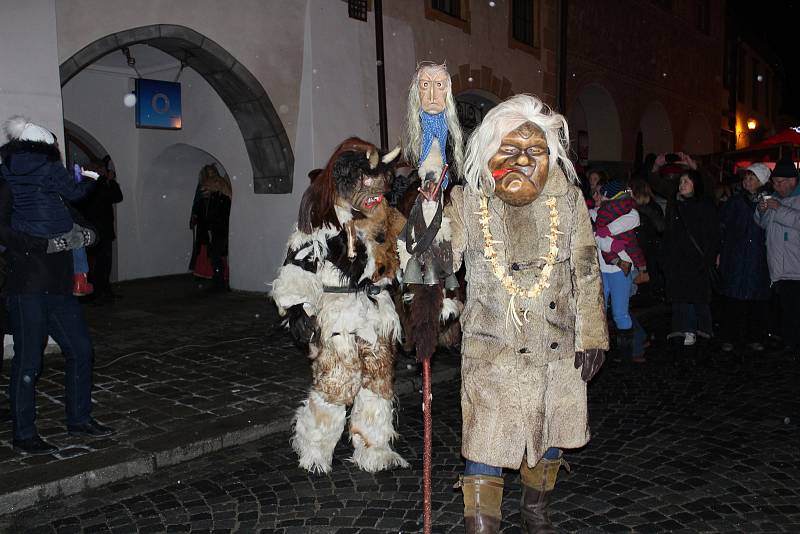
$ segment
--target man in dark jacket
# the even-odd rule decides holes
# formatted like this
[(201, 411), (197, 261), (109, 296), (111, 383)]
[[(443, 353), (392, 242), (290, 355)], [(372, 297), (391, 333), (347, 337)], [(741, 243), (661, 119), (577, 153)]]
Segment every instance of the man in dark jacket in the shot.
[(113, 255), (113, 242), (116, 237), (114, 219), (114, 204), (121, 202), (124, 198), (116, 178), (115, 171), (106, 164), (97, 162), (90, 168), (100, 174), (93, 191), (76, 206), (97, 232), (99, 239), (95, 244), (87, 249), (89, 256), (94, 259), (93, 265), (90, 272), (90, 280), (94, 287), (94, 297), (95, 301), (101, 303), (106, 300), (115, 298), (110, 283)]
[(8, 262), (5, 295), (10, 327), (14, 335), (14, 349), (9, 392), (13, 422), (13, 446), (15, 450), (31, 454), (50, 454), (58, 449), (42, 440), (36, 429), (35, 385), (42, 369), (42, 357), (45, 341), (49, 335), (55, 339), (65, 356), (65, 406), (68, 432), (72, 435), (105, 436), (113, 433), (113, 429), (100, 424), (91, 417), (92, 349), (90, 335), (77, 299), (72, 295), (73, 281), (73, 261), (70, 249), (91, 244), (82, 232), (76, 232), (47, 240), (18, 234), (11, 229), (12, 199), (10, 187), (3, 177), (0, 181), (0, 244), (8, 248), (6, 258)]

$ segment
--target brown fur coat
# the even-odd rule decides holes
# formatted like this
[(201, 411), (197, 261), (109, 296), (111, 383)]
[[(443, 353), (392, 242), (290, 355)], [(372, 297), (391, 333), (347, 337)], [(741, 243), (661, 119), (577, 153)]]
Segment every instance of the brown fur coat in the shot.
[[(576, 351), (593, 348), (608, 349), (608, 337), (597, 253), (588, 213), (579, 189), (569, 183), (559, 169), (550, 176), (541, 195), (529, 205), (519, 208), (511, 207), (495, 197), (489, 201), (490, 225), (499, 259), (519, 286), (527, 288), (535, 284), (548, 249), (549, 209), (545, 203), (550, 196), (556, 199), (560, 219), (557, 258), (547, 288), (537, 297), (516, 302), (518, 308), (528, 307), (528, 321), (518, 331), (507, 317), (509, 296), (484, 259), (484, 240), (477, 213), (480, 208), (480, 195), (457, 187), (445, 214), (451, 217), (455, 269), (466, 264), (467, 298), (462, 316), (462, 377), (463, 455), (473, 461), (515, 469), (519, 467), (527, 452), (527, 464), (534, 467), (548, 447), (576, 448), (584, 445), (589, 439), (586, 402), (586, 386), (573, 364)], [(520, 270), (510, 269), (515, 262)]]

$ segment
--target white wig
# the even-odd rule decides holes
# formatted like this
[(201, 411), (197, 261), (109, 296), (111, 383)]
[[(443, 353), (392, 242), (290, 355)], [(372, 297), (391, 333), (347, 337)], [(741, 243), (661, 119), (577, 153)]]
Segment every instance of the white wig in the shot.
[(518, 94), (506, 100), (489, 111), (481, 123), (473, 132), (468, 142), (464, 175), (469, 186), (475, 191), (481, 191), (488, 197), (494, 196), (495, 182), (489, 170), (488, 163), (500, 147), (503, 137), (526, 122), (532, 122), (544, 132), (550, 154), (549, 176), (553, 175), (559, 164), (571, 183), (578, 184), (578, 178), (573, 164), (568, 156), (569, 144), (569, 134), (567, 122), (561, 114), (555, 112), (540, 100), (532, 95)]
[[(404, 126), (402, 142), (403, 155), (406, 162), (416, 168), (421, 164), (419, 160), (422, 146), (422, 131), (420, 122), (419, 113), (422, 109), (419, 91), (419, 77), (422, 69), (440, 70), (447, 73), (446, 64), (423, 63), (418, 66), (409, 88), (406, 121)], [(463, 136), (457, 113), (455, 101), (452, 92), (451, 81), (448, 73), (448, 84), (445, 102), (445, 117), (448, 128), (448, 136), (452, 141), (452, 154), (448, 155), (449, 172), (454, 176), (460, 175), (464, 168), (464, 147)]]

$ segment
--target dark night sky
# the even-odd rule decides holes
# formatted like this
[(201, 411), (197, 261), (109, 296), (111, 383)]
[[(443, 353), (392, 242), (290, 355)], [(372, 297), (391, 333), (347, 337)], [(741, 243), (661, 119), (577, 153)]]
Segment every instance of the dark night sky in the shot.
[(793, 115), (800, 120), (800, 0), (771, 0), (765, 1), (729, 0), (729, 6), (742, 25), (744, 36), (750, 36), (765, 43), (782, 63), (785, 79), (785, 85), (781, 112)]

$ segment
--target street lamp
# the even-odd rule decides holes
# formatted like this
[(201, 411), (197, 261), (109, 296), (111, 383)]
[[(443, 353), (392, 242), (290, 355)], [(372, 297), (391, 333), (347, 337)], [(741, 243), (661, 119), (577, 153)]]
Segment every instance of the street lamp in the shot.
[(751, 118), (749, 120), (748, 118), (746, 125), (748, 129), (752, 131), (756, 129), (758, 125), (757, 119)]

